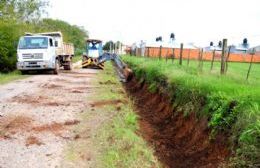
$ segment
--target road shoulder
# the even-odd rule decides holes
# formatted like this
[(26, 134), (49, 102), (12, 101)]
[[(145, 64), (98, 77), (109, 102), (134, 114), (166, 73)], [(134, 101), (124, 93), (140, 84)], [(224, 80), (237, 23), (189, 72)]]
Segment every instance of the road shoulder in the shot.
[(97, 79), (91, 84), (95, 87), (85, 100), (88, 102), (87, 108), (80, 114), (81, 124), (74, 126), (73, 131), (75, 134), (75, 141), (71, 141), (64, 151), (64, 157), (62, 167), (138, 167), (146, 168), (155, 167), (160, 167), (159, 163), (153, 155), (153, 151), (139, 135), (138, 137), (138, 130), (139, 126), (137, 121), (138, 117), (134, 112), (133, 107), (133, 103), (124, 90), (123, 85), (120, 83), (110, 62), (106, 64), (106, 69), (98, 74)]

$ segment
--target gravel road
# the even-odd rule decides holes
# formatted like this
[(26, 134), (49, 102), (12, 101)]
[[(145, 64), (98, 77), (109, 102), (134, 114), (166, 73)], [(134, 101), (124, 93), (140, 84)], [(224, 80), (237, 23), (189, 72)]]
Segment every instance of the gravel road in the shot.
[(70, 72), (62, 72), (58, 75), (34, 75), (28, 78), (22, 80), (18, 80), (8, 84), (0, 86), (0, 168), (32, 168), (61, 167), (61, 164), (63, 156), (63, 151), (67, 143), (75, 138), (71, 128), (74, 124), (75, 125), (81, 122), (77, 117), (78, 114), (83, 112), (88, 105), (87, 97), (91, 90), (91, 86), (90, 82), (95, 76), (97, 72), (96, 70), (84, 69), (76, 69)]

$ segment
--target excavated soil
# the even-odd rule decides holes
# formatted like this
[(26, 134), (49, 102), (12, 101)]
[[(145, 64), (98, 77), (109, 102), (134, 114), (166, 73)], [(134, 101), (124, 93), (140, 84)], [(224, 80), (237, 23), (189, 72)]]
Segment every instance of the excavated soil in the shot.
[(114, 100), (111, 100), (97, 101), (90, 104), (92, 108), (93, 107), (100, 107), (113, 104), (113, 105), (117, 105), (121, 103), (126, 103), (126, 101), (118, 99)]
[(133, 79), (125, 85), (127, 92), (134, 98), (139, 116), (140, 133), (154, 148), (155, 154), (165, 167), (174, 168), (211, 168), (220, 167), (227, 159), (230, 153), (227, 147), (227, 139), (222, 135), (218, 135), (215, 140), (209, 140), (209, 135), (210, 131), (207, 126), (207, 119), (198, 119), (193, 112), (188, 117), (184, 117), (182, 113), (175, 112), (171, 105), (168, 96), (157, 93), (153, 94), (149, 92), (145, 83), (138, 83), (136, 79)]
[[(54, 134), (55, 135), (57, 135), (68, 128), (65, 127), (76, 125), (80, 123), (80, 121), (78, 120), (68, 120), (62, 123), (54, 122), (53, 122), (49, 124), (44, 124), (40, 125), (37, 123), (30, 117), (23, 115), (25, 116), (10, 116), (3, 119), (0, 123), (0, 140), (11, 139), (15, 134), (28, 132), (32, 133), (33, 132), (37, 133), (46, 132), (50, 132)], [(33, 138), (31, 135), (28, 139), (27, 137), (28, 142), (26, 146), (30, 146), (31, 142)], [(31, 143), (34, 144), (36, 143)]]
[(28, 147), (29, 146), (36, 145), (41, 146), (39, 145), (43, 145), (45, 144), (41, 142), (37, 137), (33, 136), (29, 136), (26, 140), (26, 144), (24, 144)]

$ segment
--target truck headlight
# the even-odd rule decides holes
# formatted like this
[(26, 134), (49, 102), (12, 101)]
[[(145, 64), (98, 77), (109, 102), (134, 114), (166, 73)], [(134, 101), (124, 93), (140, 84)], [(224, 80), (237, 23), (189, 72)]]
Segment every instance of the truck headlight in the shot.
[(17, 66), (24, 66), (24, 62), (17, 62)]

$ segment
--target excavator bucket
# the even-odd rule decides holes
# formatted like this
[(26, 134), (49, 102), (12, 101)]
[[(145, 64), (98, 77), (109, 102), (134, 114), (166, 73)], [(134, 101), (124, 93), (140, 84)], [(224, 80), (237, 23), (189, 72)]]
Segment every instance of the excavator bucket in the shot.
[(97, 59), (90, 58), (86, 58), (88, 59), (84, 59), (86, 60), (82, 62), (82, 68), (93, 68), (104, 69), (104, 64), (103, 63), (99, 63)]

